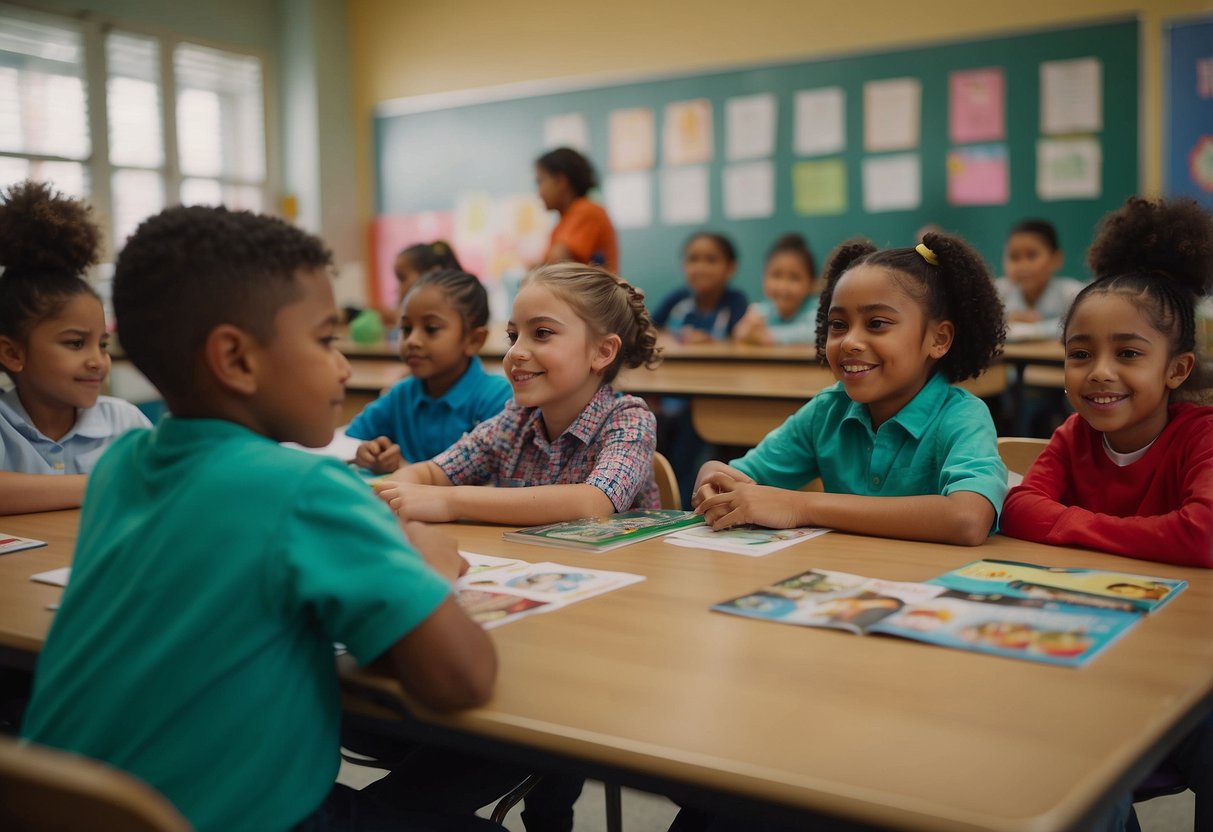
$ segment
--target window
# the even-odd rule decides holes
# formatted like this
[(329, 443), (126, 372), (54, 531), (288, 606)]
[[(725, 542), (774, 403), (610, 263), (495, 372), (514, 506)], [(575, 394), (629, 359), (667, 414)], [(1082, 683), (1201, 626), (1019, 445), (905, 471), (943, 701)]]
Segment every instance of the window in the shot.
[[(0, 5), (0, 188), (29, 177), (50, 182), (63, 192), (91, 199), (116, 251), (141, 220), (170, 204), (219, 204), (261, 211), (268, 202), (262, 62), (259, 58), (95, 21), (78, 22), (70, 18)], [(104, 98), (104, 107), (90, 106), (90, 95)], [(90, 77), (87, 68), (93, 66), (101, 77)]]

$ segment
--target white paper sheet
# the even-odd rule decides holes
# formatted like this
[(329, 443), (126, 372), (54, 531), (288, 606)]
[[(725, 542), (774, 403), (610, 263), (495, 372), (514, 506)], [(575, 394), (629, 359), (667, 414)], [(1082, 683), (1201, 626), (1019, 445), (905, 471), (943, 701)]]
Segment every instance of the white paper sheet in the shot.
[(611, 111), (609, 118), (609, 166), (612, 171), (619, 172), (652, 169), (655, 164), (655, 118), (652, 108), (631, 108)]
[(775, 188), (773, 163), (767, 161), (734, 164), (726, 166), (723, 174), (724, 214), (729, 219), (746, 219), (770, 217), (774, 212), (774, 196)]
[(868, 82), (864, 86), (864, 101), (865, 149), (870, 152), (912, 149), (919, 147), (921, 107), (921, 84), (917, 78), (895, 78), (879, 81)]
[(668, 166), (706, 163), (711, 161), (713, 154), (712, 104), (706, 99), (668, 103), (665, 107), (663, 129), (663, 164)]
[(1040, 199), (1050, 201), (1069, 199), (1096, 199), (1102, 194), (1101, 182), (1102, 152), (1098, 139), (1089, 137), (1068, 139), (1042, 139), (1037, 141), (1037, 193)]
[(777, 103), (774, 94), (759, 94), (731, 98), (726, 101), (726, 154), (729, 160), (757, 159), (772, 156), (774, 152), (777, 120)]
[(661, 173), (661, 221), (667, 225), (703, 224), (708, 219), (710, 202), (708, 172), (707, 168), (702, 166), (663, 169)]
[(1072, 60), (1044, 62), (1040, 65), (1041, 105), (1041, 132), (1050, 135), (1096, 132), (1102, 129), (1102, 63), (1096, 57)]
[(898, 210), (913, 210), (919, 208), (921, 203), (921, 185), (920, 162), (918, 154), (897, 154), (886, 156), (867, 158), (863, 160), (863, 186), (864, 208), (869, 213)]
[(583, 113), (567, 113), (546, 118), (544, 122), (543, 144), (545, 149), (553, 149), (561, 147), (568, 147), (584, 153), (590, 149), (588, 121)]
[(797, 155), (807, 156), (828, 154), (841, 152), (845, 146), (845, 93), (839, 86), (819, 89), (797, 91), (795, 98), (795, 127), (794, 148)]
[(647, 171), (636, 171), (628, 173), (618, 173), (607, 176), (604, 182), (604, 194), (607, 210), (615, 226), (621, 229), (631, 229), (648, 228), (652, 223), (653, 212), (652, 205), (652, 175)]

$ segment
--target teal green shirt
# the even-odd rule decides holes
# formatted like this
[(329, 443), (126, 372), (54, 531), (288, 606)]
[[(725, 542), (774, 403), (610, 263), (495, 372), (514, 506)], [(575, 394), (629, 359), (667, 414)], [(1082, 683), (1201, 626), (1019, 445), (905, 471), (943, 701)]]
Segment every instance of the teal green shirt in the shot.
[(988, 408), (981, 400), (934, 373), (917, 395), (899, 412), (873, 432), (868, 408), (849, 399), (840, 382), (820, 393), (732, 465), (761, 484), (796, 489), (820, 476), (826, 492), (874, 496), (946, 495), (958, 491), (973, 491), (987, 498), (999, 515), (1007, 488), (1007, 472), (997, 450), (996, 433)]
[(781, 345), (800, 344), (816, 344), (817, 315), (819, 303), (819, 295), (810, 295), (792, 315), (786, 318), (782, 317), (772, 301), (765, 299), (755, 304), (766, 320), (768, 331), (776, 343)]
[(88, 482), (71, 578), (39, 662), (23, 734), (32, 740), (98, 758), (140, 777), (165, 794), (199, 830), (267, 830), (288, 828), (314, 810), (332, 787), (339, 763), (339, 690), (332, 643), (341, 641), (360, 662), (372, 661), (432, 613), (451, 591), (446, 581), (429, 569), (406, 541), (393, 515), (359, 479), (336, 460), (292, 450), (228, 421), (168, 418), (152, 430), (134, 430), (116, 441), (99, 461)]

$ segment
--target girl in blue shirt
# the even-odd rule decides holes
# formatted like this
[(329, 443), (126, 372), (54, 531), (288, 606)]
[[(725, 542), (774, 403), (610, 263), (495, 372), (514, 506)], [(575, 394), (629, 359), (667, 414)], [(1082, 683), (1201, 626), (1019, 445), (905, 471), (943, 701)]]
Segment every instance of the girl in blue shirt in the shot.
[(813, 295), (816, 279), (816, 269), (812, 252), (803, 236), (793, 232), (779, 238), (767, 253), (763, 275), (763, 290), (765, 299), (752, 305), (735, 327), (733, 337), (740, 342), (766, 346), (815, 343), (818, 296)]
[(513, 393), (505, 376), (486, 374), (477, 353), (486, 340), (489, 311), (486, 290), (475, 276), (461, 271), (441, 270), (420, 277), (405, 297), (401, 321), (400, 355), (412, 373), (360, 413), (347, 428), (347, 435), (363, 440), (356, 453), (356, 463), (379, 474), (390, 473), (407, 464), (425, 461), (448, 448), (476, 425), (500, 412)]
[(0, 513), (19, 513), (80, 507), (87, 478), (98, 458), (114, 439), (130, 428), (151, 426), (146, 417), (130, 403), (99, 394), (111, 367), (104, 313), (98, 294), (80, 276), (98, 260), (100, 234), (86, 205), (60, 195), (44, 184), (25, 181), (7, 190), (0, 211), (0, 328), (0, 367), (14, 386), (0, 397)]
[[(817, 346), (819, 359), (827, 361), (839, 383), (819, 394), (742, 458), (729, 465), (713, 460), (699, 471), (692, 503), (715, 529), (749, 522), (777, 528), (813, 525), (864, 534), (969, 545), (983, 543), (994, 525), (1006, 491), (1006, 470), (997, 453), (995, 427), (983, 402), (952, 383), (979, 375), (999, 351), (1004, 336), (1003, 311), (981, 256), (958, 238), (930, 233), (918, 247), (880, 250), (865, 241), (842, 244), (828, 263), (818, 315)], [(817, 477), (822, 478), (824, 494), (795, 491)]]

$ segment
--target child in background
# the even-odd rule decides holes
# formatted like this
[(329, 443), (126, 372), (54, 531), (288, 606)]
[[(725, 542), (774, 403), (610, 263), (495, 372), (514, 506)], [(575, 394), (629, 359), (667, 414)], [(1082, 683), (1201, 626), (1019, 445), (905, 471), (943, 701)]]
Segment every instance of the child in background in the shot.
[[(1008, 494), (1001, 531), (1009, 535), (1048, 544), (1088, 547), (1126, 556), (1186, 566), (1213, 567), (1213, 409), (1182, 400), (1208, 390), (1196, 358), (1195, 307), (1213, 288), (1213, 218), (1193, 201), (1182, 199), (1151, 201), (1133, 198), (1104, 220), (1087, 257), (1096, 279), (1081, 292), (1065, 318), (1064, 335), (1066, 392), (1076, 411), (1057, 431), (1021, 483)], [(1213, 829), (1213, 718), (1209, 718), (1168, 758), (1197, 794), (1195, 830)], [(1138, 828), (1129, 805), (1126, 829)]]
[(685, 343), (727, 340), (746, 311), (747, 303), (744, 294), (727, 286), (737, 269), (737, 252), (732, 242), (721, 233), (699, 232), (687, 239), (683, 247), (683, 265), (687, 286), (666, 296), (652, 316), (655, 326), (670, 332)]
[(151, 426), (145, 415), (128, 402), (99, 394), (112, 365), (101, 299), (81, 276), (98, 258), (100, 235), (87, 206), (56, 193), (48, 185), (26, 181), (7, 190), (0, 211), (0, 317), (0, 368), (12, 379), (13, 389), (0, 395), (0, 515), (79, 507), (83, 499), (87, 477), (104, 450), (127, 429)]
[(560, 220), (551, 233), (550, 246), (543, 262), (548, 264), (569, 261), (600, 266), (611, 272), (617, 272), (619, 267), (618, 249), (615, 229), (605, 210), (587, 198), (587, 193), (597, 185), (597, 176), (590, 162), (581, 154), (569, 148), (559, 148), (541, 155), (535, 162), (537, 191), (547, 209), (560, 212)]
[[(514, 389), (514, 398), (497, 417), (484, 422), (433, 460), (408, 466), (377, 488), (381, 496), (408, 519), (442, 522), (468, 520), (526, 526), (660, 506), (651, 466), (655, 447), (655, 419), (642, 399), (615, 395), (610, 384), (622, 367), (652, 366), (658, 358), (657, 334), (643, 303), (643, 293), (601, 268), (569, 263), (540, 267), (523, 280), (507, 330), (512, 345), (503, 360), (506, 373)], [(493, 482), (498, 488), (474, 487)]]
[(487, 375), (477, 354), (486, 339), (489, 310), (486, 290), (476, 277), (461, 271), (439, 270), (421, 277), (406, 296), (401, 321), (400, 354), (412, 374), (392, 387), (388, 393), (366, 407), (347, 428), (346, 435), (365, 440), (358, 448), (355, 462), (379, 474), (391, 473), (407, 463), (427, 460), (447, 448), (477, 424), (499, 413), (512, 394), (509, 383), (502, 375)]
[(399, 252), (394, 263), (394, 271), (400, 285), (398, 296), (402, 301), (419, 278), (430, 272), (438, 270), (449, 270), (462, 271), (462, 267), (449, 244), (440, 240), (430, 243), (419, 243), (406, 247)]
[(92, 756), (138, 776), (163, 793), (198, 830), (263, 829), (384, 829), (408, 825), (409, 818), (384, 818), (374, 826), (372, 792), (338, 788), (340, 698), (332, 643), (340, 640), (362, 664), (383, 657), (408, 693), (432, 709), (451, 710), (487, 701), (497, 672), (493, 644), (454, 602), (450, 582), (466, 567), (445, 535), (414, 523), (406, 540), (395, 517), (338, 460), (282, 449), (280, 440), (321, 447), (331, 439), (350, 367), (334, 346), (338, 318), (328, 273), (330, 257), (319, 240), (277, 219), (217, 208), (175, 206), (146, 221), (131, 235), (115, 267), (114, 305), (124, 348), (134, 363), (163, 394), (171, 413), (153, 430), (133, 430), (115, 442), (92, 472), (82, 514), (72, 576), (38, 663), (34, 693), (23, 731), (30, 740)]
[(734, 338), (744, 343), (763, 345), (811, 344), (815, 342), (818, 298), (813, 293), (816, 270), (813, 256), (803, 236), (794, 233), (782, 236), (767, 253), (763, 277), (763, 289), (766, 299), (751, 305), (734, 330)]
[(996, 281), (999, 296), (1005, 308), (1011, 332), (1018, 338), (1053, 338), (1059, 336), (1061, 320), (1083, 285), (1079, 280), (1055, 276), (1064, 259), (1055, 227), (1044, 219), (1026, 219), (1016, 224), (1009, 233), (1004, 251), (1004, 276)]
[[(983, 543), (993, 528), (1006, 491), (1006, 471), (997, 450), (994, 426), (987, 407), (976, 397), (951, 383), (978, 375), (996, 355), (1003, 339), (1002, 310), (981, 257), (957, 237), (928, 233), (924, 245), (879, 251), (867, 241), (843, 244), (830, 258), (818, 314), (817, 355), (828, 362), (839, 383), (819, 394), (747, 454), (730, 465), (710, 461), (699, 471), (693, 503), (715, 529), (751, 522), (779, 529), (813, 524), (864, 534), (967, 545)], [(825, 493), (795, 491), (820, 475)]]

